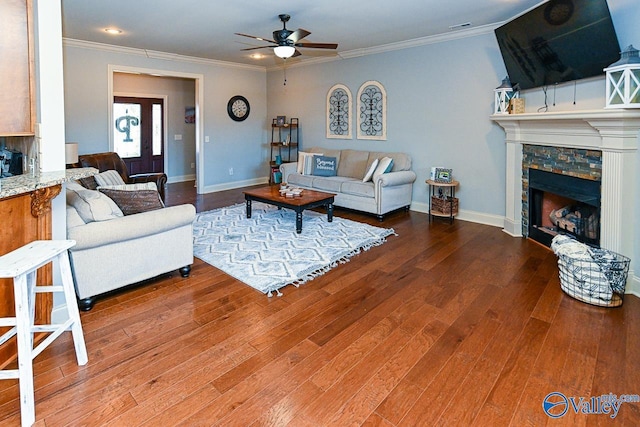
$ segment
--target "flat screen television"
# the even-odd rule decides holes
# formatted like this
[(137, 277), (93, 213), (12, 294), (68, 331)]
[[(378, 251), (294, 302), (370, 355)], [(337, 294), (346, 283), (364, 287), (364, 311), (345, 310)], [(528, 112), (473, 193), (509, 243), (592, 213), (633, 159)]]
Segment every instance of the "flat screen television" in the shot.
[(603, 69), (620, 59), (620, 48), (606, 0), (552, 0), (538, 6), (496, 29), (495, 33), (510, 80), (513, 85), (518, 84), (520, 90), (550, 85), (604, 74)]

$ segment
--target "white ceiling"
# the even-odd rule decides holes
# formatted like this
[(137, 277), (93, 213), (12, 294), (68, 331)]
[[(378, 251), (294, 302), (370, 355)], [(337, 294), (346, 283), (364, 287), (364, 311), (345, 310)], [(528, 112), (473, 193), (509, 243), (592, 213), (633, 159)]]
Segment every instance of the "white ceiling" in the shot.
[[(313, 33), (303, 41), (338, 43), (337, 55), (343, 55), (395, 43), (472, 29), (508, 20), (541, 2), (537, 0), (319, 0), (312, 1), (290, 0), (127, 0), (62, 0), (63, 34), (66, 38), (231, 62), (271, 67), (283, 63), (268, 49), (247, 52), (240, 49), (262, 45), (259, 41), (235, 35), (239, 32), (272, 39), (272, 32), (283, 27), (277, 15), (284, 13), (292, 15), (287, 27), (292, 30), (303, 28)], [(301, 48), (302, 56), (287, 61), (294, 61), (335, 54), (331, 51)], [(122, 34), (113, 37), (103, 30), (108, 27), (115, 27), (122, 30)], [(267, 57), (253, 60), (249, 54), (262, 51)], [(455, 29), (448, 28), (471, 21), (471, 26)]]

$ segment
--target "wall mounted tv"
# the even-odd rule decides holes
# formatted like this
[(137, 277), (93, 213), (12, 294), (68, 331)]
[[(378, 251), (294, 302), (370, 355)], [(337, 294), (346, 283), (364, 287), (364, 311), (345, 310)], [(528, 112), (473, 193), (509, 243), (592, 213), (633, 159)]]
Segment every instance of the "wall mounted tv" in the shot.
[(606, 0), (552, 0), (538, 6), (496, 29), (495, 33), (510, 80), (513, 85), (518, 84), (520, 89), (526, 89), (550, 85), (604, 74), (603, 69), (620, 59), (620, 49)]

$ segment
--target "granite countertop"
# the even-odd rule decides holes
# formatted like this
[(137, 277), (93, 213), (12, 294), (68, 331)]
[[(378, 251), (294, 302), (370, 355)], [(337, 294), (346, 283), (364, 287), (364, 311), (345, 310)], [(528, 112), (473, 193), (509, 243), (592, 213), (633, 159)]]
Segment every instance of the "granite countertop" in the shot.
[(58, 171), (44, 172), (35, 175), (27, 174), (13, 176), (0, 179), (0, 199), (14, 196), (30, 192), (42, 188), (58, 185), (70, 180), (74, 180), (98, 174), (100, 172), (95, 168), (90, 167), (86, 168), (77, 168)]

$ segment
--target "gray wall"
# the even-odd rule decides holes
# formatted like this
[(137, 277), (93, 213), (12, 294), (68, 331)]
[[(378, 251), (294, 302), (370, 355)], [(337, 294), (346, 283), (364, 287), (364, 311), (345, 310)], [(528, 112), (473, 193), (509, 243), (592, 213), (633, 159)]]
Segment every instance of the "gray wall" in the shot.
[[(413, 160), (413, 169), (418, 176), (413, 192), (414, 207), (424, 209), (428, 201), (428, 188), (425, 183), (432, 165), (453, 168), (454, 177), (461, 183), (457, 193), (461, 210), (474, 211), (486, 216), (487, 222), (494, 222), (504, 215), (505, 195), (505, 154), (504, 131), (488, 119), (493, 111), (493, 89), (499, 85), (506, 72), (493, 33), (479, 36), (367, 56), (287, 69), (287, 86), (283, 85), (283, 72), (279, 70), (268, 72), (268, 113), (271, 118), (282, 114), (300, 118), (302, 149), (314, 146), (382, 151), (396, 151), (409, 153)], [(387, 94), (387, 141), (356, 140), (355, 125), (353, 140), (326, 139), (325, 135), (326, 119), (326, 95), (331, 86), (339, 82), (349, 87), (355, 102), (360, 85), (369, 80), (376, 80), (384, 86)]]
[[(195, 168), (191, 169), (191, 164), (196, 162), (196, 125), (185, 123), (185, 107), (195, 107), (195, 81), (191, 79), (164, 77), (123, 73), (115, 73), (113, 81), (114, 93), (130, 96), (152, 97), (156, 96), (160, 97), (165, 96), (167, 100), (165, 107), (167, 120), (165, 124), (167, 139), (165, 143), (165, 156), (167, 167), (166, 173), (170, 182), (176, 182), (195, 179)], [(174, 135), (182, 135), (182, 140), (175, 140)]]
[[(108, 112), (111, 107), (108, 86), (108, 65), (132, 67), (180, 73), (198, 74), (203, 76), (204, 98), (202, 115), (204, 135), (210, 138), (210, 143), (202, 143), (203, 155), (204, 183), (205, 189), (214, 189), (235, 182), (250, 182), (258, 177), (266, 176), (266, 156), (263, 147), (267, 140), (266, 105), (266, 73), (262, 68), (228, 64), (206, 60), (180, 61), (149, 58), (139, 52), (128, 53), (121, 49), (79, 44), (67, 41), (63, 45), (64, 61), (65, 116), (66, 140), (78, 142), (80, 154), (107, 151), (109, 147)], [(238, 94), (246, 97), (251, 105), (251, 115), (243, 122), (234, 122), (228, 116), (226, 110), (227, 101), (233, 96)], [(234, 176), (228, 174), (228, 167), (234, 167)]]

